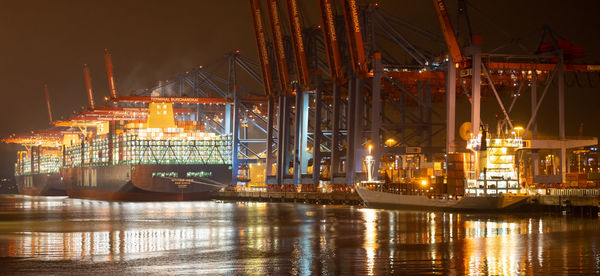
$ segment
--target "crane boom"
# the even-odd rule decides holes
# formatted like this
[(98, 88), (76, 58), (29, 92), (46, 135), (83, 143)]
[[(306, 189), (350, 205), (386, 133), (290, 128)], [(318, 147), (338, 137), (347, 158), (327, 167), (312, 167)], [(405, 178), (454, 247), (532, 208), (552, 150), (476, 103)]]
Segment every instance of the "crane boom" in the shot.
[(331, 0), (319, 0), (321, 16), (322, 16), (322, 27), (324, 38), (325, 46), (327, 53), (328, 60), (331, 77), (338, 82), (342, 82), (344, 78), (341, 66), (341, 61), (337, 37), (335, 29), (335, 20), (333, 12), (333, 8)]
[(299, 82), (301, 86), (304, 90), (310, 90), (310, 78), (307, 64), (301, 25), (299, 11), (297, 4), (297, 0), (287, 0), (287, 4), (288, 18), (291, 28), (292, 32), (292, 41), (296, 63), (296, 68)]
[(86, 64), (85, 63), (83, 69), (86, 87), (87, 97), (88, 95), (89, 107), (90, 109), (94, 109), (95, 108), (92, 90), (91, 83), (91, 79), (89, 74), (89, 70)]
[(433, 0), (434, 6), (446, 43), (448, 47), (449, 53), (454, 63), (461, 63), (463, 60), (462, 54), (459, 46), (447, 12), (447, 6), (443, 0)]
[(359, 77), (364, 77), (367, 71), (367, 69), (363, 42), (358, 14), (358, 7), (355, 0), (344, 0), (343, 3), (347, 34), (350, 48), (350, 54), (352, 65), (353, 71), (359, 75)]
[(111, 60), (111, 56), (108, 50), (108, 49), (105, 48), (105, 61), (109, 86), (110, 95), (112, 99), (118, 98), (117, 97), (117, 93), (114, 80), (112, 64)]
[(271, 25), (272, 37), (274, 41), (274, 45), (276, 64), (280, 82), (280, 87), (283, 93), (286, 94), (290, 92), (289, 85), (289, 76), (287, 62), (283, 40), (283, 36), (281, 28), (280, 19), (276, 0), (268, 0), (268, 12), (270, 20)]
[(216, 104), (231, 104), (232, 102), (226, 99), (222, 98), (209, 98), (187, 97), (155, 97), (133, 96), (121, 96), (112, 100), (115, 102), (122, 102), (145, 103), (168, 103), (191, 104), (203, 104), (207, 105)]
[(44, 91), (47, 107), (47, 108), (49, 119), (50, 124), (52, 124), (53, 120), (52, 114), (50, 101), (49, 96), (48, 88), (46, 84), (44, 84)]
[(257, 45), (257, 48), (259, 53), (261, 68), (264, 86), (265, 94), (268, 98), (274, 96), (272, 89), (273, 89), (272, 82), (272, 74), (267, 49), (267, 45), (265, 33), (261, 15), (262, 13), (260, 7), (259, 0), (250, 0), (250, 4), (252, 11), (252, 15)]
[[(531, 70), (552, 71), (556, 68), (557, 64), (551, 63), (522, 63), (500, 62), (486, 62), (486, 67), (491, 70), (516, 70), (520, 71), (525, 70)], [(600, 65), (574, 64), (564, 64), (564, 71), (585, 72), (600, 72)]]

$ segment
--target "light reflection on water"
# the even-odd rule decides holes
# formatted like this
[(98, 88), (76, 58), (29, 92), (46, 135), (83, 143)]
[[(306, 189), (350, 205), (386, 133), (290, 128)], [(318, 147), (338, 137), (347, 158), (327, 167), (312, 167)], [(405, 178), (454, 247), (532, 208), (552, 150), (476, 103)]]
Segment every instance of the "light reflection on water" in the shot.
[[(395, 211), (343, 206), (321, 206), (297, 204), (213, 202), (173, 202), (125, 203), (37, 197), (3, 196), (0, 200), (0, 271), (18, 272), (27, 267), (34, 267), (30, 271), (54, 269), (58, 271), (88, 265), (91, 270), (118, 267), (117, 272), (194, 274), (198, 273), (219, 274), (223, 273), (266, 274), (342, 274), (346, 273), (373, 274), (484, 274), (499, 275), (572, 272), (585, 274), (600, 273), (600, 219), (542, 215), (516, 216), (493, 214), (466, 214), (408, 211)], [(58, 269), (47, 265), (61, 261)]]

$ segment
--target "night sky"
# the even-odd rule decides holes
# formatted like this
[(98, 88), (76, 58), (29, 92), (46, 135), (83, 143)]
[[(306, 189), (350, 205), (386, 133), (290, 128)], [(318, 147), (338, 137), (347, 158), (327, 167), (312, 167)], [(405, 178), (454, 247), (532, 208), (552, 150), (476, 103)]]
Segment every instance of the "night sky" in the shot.
[[(0, 109), (0, 137), (46, 127), (48, 122), (42, 86), (48, 83), (55, 120), (68, 115), (87, 104), (82, 69), (84, 63), (89, 64), (97, 106), (103, 104), (103, 97), (109, 95), (102, 50), (108, 47), (112, 53), (117, 89), (122, 96), (133, 90), (150, 87), (163, 80), (196, 66), (211, 63), (222, 58), (225, 53), (238, 49), (245, 55), (257, 60), (255, 41), (248, 1), (243, 0), (147, 1), (22, 1), (0, 1), (0, 84), (0, 94), (2, 105)], [(472, 1), (471, 18), (474, 32), (484, 34), (484, 50), (493, 48), (512, 37), (523, 37), (526, 44), (533, 48), (540, 35), (534, 31), (546, 23), (559, 34), (577, 45), (585, 47), (588, 62), (600, 63), (599, 31), (600, 27), (597, 17), (600, 5), (597, 1), (515, 1)], [(597, 123), (600, 112), (598, 105), (600, 88), (567, 87), (567, 135), (577, 135), (580, 122), (584, 122), (584, 135), (600, 136), (600, 128)], [(383, 9), (434, 33), (441, 34), (431, 1), (403, 1), (378, 1)], [(556, 113), (553, 109), (555, 94), (550, 93), (546, 101), (551, 101), (539, 115), (540, 131), (553, 135)], [(12, 176), (12, 168), (8, 165), (14, 162), (13, 147), (1, 145), (0, 176)], [(300, 6), (310, 10), (304, 18), (307, 23), (319, 24), (319, 16), (314, 12), (318, 5), (318, 0), (300, 1)], [(455, 0), (447, 0), (452, 20), (456, 19)], [(523, 114), (528, 113), (529, 101), (525, 100), (518, 103), (516, 108), (524, 108)], [(595, 74), (595, 82), (600, 82), (599, 74)], [(469, 119), (459, 115), (458, 120)]]

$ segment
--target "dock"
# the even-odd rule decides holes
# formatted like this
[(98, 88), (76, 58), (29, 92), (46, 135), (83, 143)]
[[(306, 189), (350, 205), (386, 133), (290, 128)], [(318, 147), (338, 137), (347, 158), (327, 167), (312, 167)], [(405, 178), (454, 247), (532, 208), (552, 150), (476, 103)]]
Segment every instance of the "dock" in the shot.
[(531, 204), (538, 209), (550, 211), (560, 211), (575, 214), (582, 214), (599, 215), (600, 209), (600, 189), (549, 189), (546, 195), (536, 195), (531, 198)]
[(329, 193), (317, 192), (284, 192), (250, 191), (221, 191), (216, 194), (217, 199), (225, 200), (248, 201), (271, 202), (288, 202), (301, 203), (322, 204), (341, 205), (339, 204), (350, 205), (361, 205), (362, 201), (357, 193), (341, 192), (333, 192)]
[[(563, 212), (575, 215), (600, 215), (600, 189), (548, 189), (547, 194), (534, 195), (530, 198), (529, 203), (523, 208), (517, 211)], [(285, 192), (263, 191), (220, 191), (215, 194), (215, 198), (221, 200), (247, 201), (262, 202), (286, 202), (316, 204), (331, 205), (364, 205), (361, 199), (356, 192)]]

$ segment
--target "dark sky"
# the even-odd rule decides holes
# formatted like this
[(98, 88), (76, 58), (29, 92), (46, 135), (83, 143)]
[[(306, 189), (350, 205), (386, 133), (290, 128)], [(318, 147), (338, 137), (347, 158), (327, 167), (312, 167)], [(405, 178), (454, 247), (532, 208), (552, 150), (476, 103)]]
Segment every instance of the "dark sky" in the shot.
[[(0, 1), (0, 84), (0, 97), (2, 104), (0, 111), (0, 137), (48, 126), (42, 86), (48, 83), (55, 118), (69, 115), (71, 111), (87, 104), (81, 67), (85, 63), (89, 64), (97, 106), (108, 93), (102, 49), (109, 48), (112, 53), (117, 87), (120, 94), (127, 94), (133, 90), (152, 86), (157, 82), (196, 66), (213, 62), (221, 58), (226, 53), (239, 48), (244, 55), (256, 58), (255, 43), (248, 1), (241, 0), (99, 1), (41, 1)], [(474, 31), (484, 35), (484, 48), (492, 48), (510, 37), (517, 37), (535, 30), (547, 23), (558, 33), (585, 48), (591, 61), (600, 62), (598, 10), (598, 1), (540, 1), (478, 1), (470, 0), (475, 10), (470, 11)], [(599, 89), (575, 88), (569, 91), (567, 99), (568, 121), (585, 121), (587, 135), (600, 135), (599, 127), (595, 125), (600, 112), (597, 106)], [(395, 15), (433, 32), (440, 33), (431, 1), (379, 1), (382, 8)], [(3, 164), (12, 163), (13, 155), (6, 146), (2, 146)], [(315, 11), (318, 0), (299, 0), (301, 6)], [(306, 15), (305, 20), (317, 24), (320, 17), (313, 12)], [(448, 0), (451, 16), (455, 20), (455, 0)], [(551, 111), (542, 114), (541, 120), (555, 120)], [(568, 134), (575, 135), (578, 127), (569, 125), (567, 129)], [(533, 45), (538, 40), (536, 34), (527, 37)], [(523, 103), (520, 107), (527, 107), (529, 103)]]

